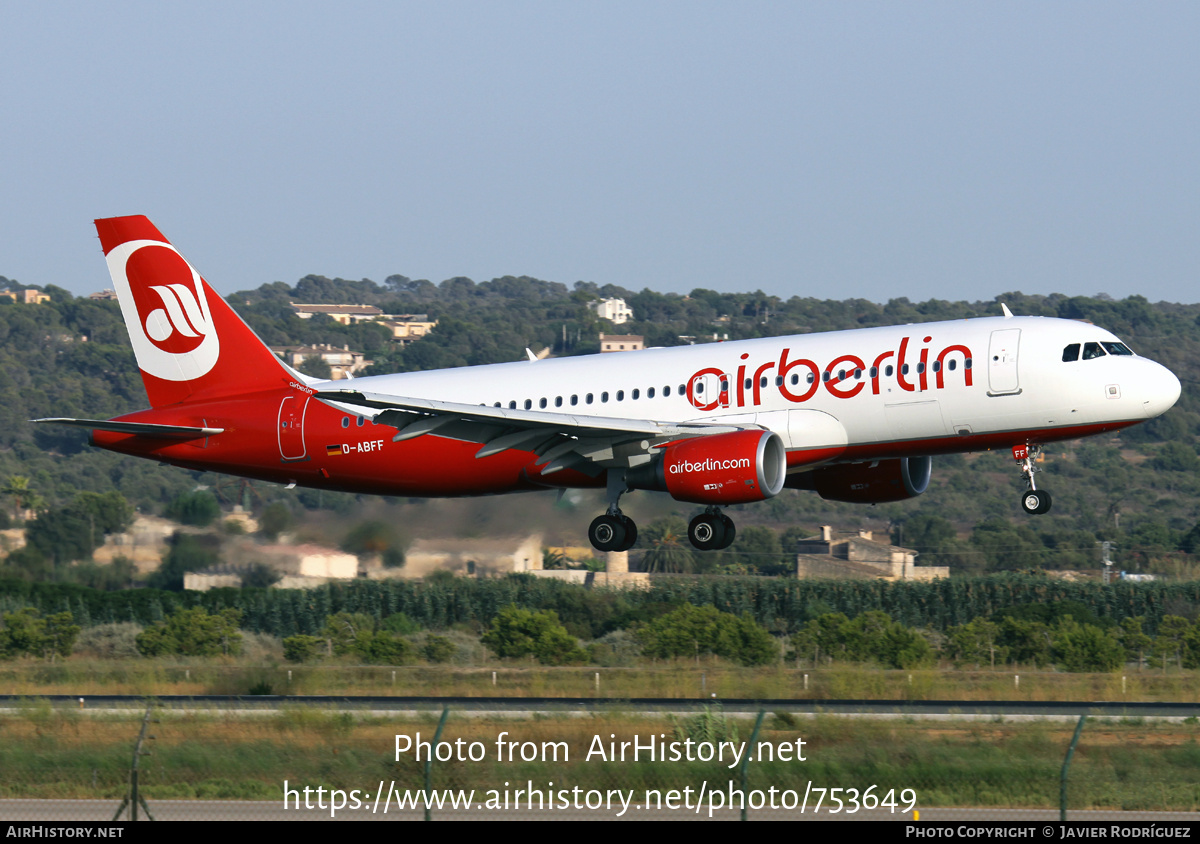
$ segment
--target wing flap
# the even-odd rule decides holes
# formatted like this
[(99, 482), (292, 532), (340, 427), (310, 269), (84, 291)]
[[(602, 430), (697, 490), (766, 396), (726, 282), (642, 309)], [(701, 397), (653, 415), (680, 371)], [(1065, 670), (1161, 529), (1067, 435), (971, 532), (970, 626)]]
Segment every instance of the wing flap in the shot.
[(490, 457), (511, 449), (536, 452), (544, 475), (571, 468), (632, 466), (645, 461), (654, 448), (672, 440), (730, 432), (755, 425), (708, 422), (670, 422), (472, 405), (346, 390), (322, 390), (315, 394), (319, 400), (399, 429), (394, 441), (411, 439), (428, 434), (481, 444), (476, 458)]

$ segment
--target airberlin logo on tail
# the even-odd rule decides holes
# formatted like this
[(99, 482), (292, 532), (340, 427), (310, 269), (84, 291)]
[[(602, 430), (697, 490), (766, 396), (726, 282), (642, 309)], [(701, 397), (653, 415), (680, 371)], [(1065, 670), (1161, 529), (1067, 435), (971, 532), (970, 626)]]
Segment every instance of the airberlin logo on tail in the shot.
[(140, 369), (153, 376), (170, 381), (190, 381), (211, 372), (219, 356), (219, 339), (214, 329), (202, 279), (170, 243), (139, 239), (121, 244), (110, 251), (106, 258)]

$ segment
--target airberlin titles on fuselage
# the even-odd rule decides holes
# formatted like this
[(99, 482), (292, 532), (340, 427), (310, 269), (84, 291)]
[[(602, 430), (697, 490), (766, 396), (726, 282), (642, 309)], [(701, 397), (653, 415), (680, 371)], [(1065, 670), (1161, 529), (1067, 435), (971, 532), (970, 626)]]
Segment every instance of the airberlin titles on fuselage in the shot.
[[(899, 388), (908, 392), (922, 392), (930, 389), (930, 371), (933, 375), (934, 389), (944, 389), (946, 385), (945, 373), (962, 366), (964, 386), (972, 387), (972, 351), (966, 345), (954, 344), (943, 348), (930, 360), (932, 336), (925, 336), (920, 343), (914, 367), (909, 364), (911, 338), (904, 337), (896, 350), (881, 351), (868, 365), (865, 359), (853, 354), (839, 355), (822, 368), (813, 360), (802, 357), (790, 358), (790, 346), (783, 349), (778, 361), (767, 361), (750, 370), (749, 353), (741, 354), (735, 377), (717, 367), (708, 367), (695, 372), (687, 381), (687, 398), (695, 408), (707, 412), (732, 407), (758, 406), (763, 403), (762, 391), (773, 385), (784, 399), (792, 403), (803, 403), (813, 398), (823, 385), (830, 395), (840, 399), (854, 398), (870, 384), (870, 394), (881, 394), (881, 379), (894, 377)], [(706, 376), (714, 377), (716, 389), (704, 387)]]

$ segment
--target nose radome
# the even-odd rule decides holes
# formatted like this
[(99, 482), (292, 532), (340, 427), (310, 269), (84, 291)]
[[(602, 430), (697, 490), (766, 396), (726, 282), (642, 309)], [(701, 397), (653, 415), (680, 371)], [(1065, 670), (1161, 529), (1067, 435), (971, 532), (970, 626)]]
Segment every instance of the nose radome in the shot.
[(1154, 362), (1142, 376), (1141, 388), (1143, 395), (1143, 409), (1147, 418), (1154, 418), (1169, 410), (1178, 400), (1181, 394), (1181, 383), (1172, 371)]

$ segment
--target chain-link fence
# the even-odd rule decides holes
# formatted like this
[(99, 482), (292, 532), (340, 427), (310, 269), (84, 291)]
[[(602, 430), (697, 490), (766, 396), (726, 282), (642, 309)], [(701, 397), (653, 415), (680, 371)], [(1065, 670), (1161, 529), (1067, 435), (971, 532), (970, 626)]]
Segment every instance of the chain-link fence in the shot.
[(1090, 719), (1079, 734), (1064, 787), (1064, 760), (1079, 723), (1077, 718), (946, 716), (930, 718), (797, 714), (781, 710), (731, 714), (717, 706), (675, 713), (641, 712), (618, 705), (593, 711), (491, 713), (479, 710), (378, 711), (297, 705), (231, 710), (195, 707), (161, 709), (87, 710), (28, 701), (0, 715), (0, 817), (11, 820), (111, 820), (114, 816), (164, 819), (266, 819), (270, 820), (584, 818), (766, 819), (845, 816), (863, 819), (1058, 819), (1063, 794), (1069, 818), (1145, 819), (1148, 813), (1196, 813), (1200, 808), (1200, 728), (1193, 719)]

